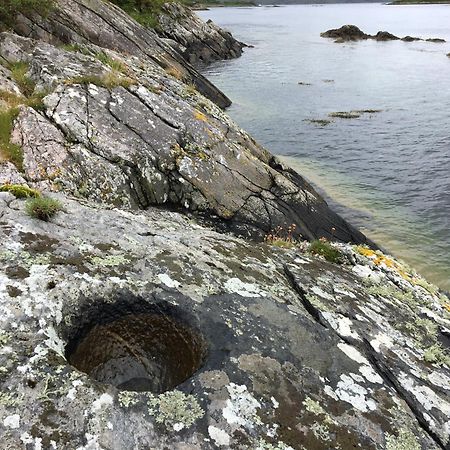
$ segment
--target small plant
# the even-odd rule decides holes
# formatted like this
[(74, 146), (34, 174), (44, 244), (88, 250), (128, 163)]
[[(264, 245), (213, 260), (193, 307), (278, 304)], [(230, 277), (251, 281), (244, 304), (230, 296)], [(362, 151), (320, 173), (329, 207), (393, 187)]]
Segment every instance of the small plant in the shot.
[(309, 252), (315, 255), (323, 256), (327, 261), (334, 263), (341, 263), (341, 254), (339, 250), (334, 247), (324, 238), (321, 238), (312, 242), (309, 247)]
[(49, 221), (56, 213), (62, 210), (62, 204), (57, 200), (51, 198), (43, 197), (39, 197), (27, 201), (26, 206), (26, 210), (29, 215), (34, 218), (45, 221)]
[(292, 224), (286, 229), (282, 228), (284, 227), (279, 226), (266, 235), (264, 239), (265, 242), (271, 245), (283, 248), (291, 248), (297, 245), (297, 242), (293, 235), (296, 228), (296, 224)]
[(9, 184), (4, 185), (0, 186), (0, 192), (8, 192), (12, 194), (17, 198), (38, 198), (42, 196), (39, 191), (32, 189), (27, 186), (23, 185)]
[(119, 72), (125, 74), (129, 71), (126, 65), (121, 61), (117, 59), (113, 58), (107, 54), (103, 52), (100, 52), (96, 54), (96, 59), (97, 59), (105, 65), (109, 66), (113, 71)]
[(33, 93), (35, 89), (36, 84), (27, 74), (29, 70), (29, 63), (20, 61), (18, 62), (10, 63), (9, 68), (11, 72), (11, 78), (15, 81), (23, 95), (30, 97)]
[(175, 67), (168, 67), (170, 68), (166, 68), (165, 71), (167, 74), (168, 75), (173, 77), (181, 81), (183, 80), (183, 74), (181, 70)]

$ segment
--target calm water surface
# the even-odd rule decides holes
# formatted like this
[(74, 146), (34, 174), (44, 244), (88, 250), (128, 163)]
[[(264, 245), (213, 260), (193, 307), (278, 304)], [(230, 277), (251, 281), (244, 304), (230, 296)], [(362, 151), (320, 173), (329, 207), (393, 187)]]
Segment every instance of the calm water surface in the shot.
[[(343, 4), (337, 5), (305, 5), (251, 8), (218, 8), (198, 13), (231, 31), (239, 39), (255, 47), (236, 60), (217, 63), (204, 70), (205, 74), (235, 102), (228, 113), (271, 151), (286, 158), (292, 166), (307, 178), (323, 193), (334, 208), (385, 248), (410, 263), (431, 280), (450, 291), (450, 58), (446, 57), (450, 50), (450, 5), (388, 6), (377, 4)], [(448, 40), (445, 44), (421, 42), (363, 42), (340, 44), (320, 37), (320, 32), (352, 23), (371, 35), (383, 29), (400, 36), (439, 37)], [(363, 115), (360, 119), (337, 119), (323, 127), (309, 123), (309, 119), (326, 119), (330, 112), (380, 108), (380, 113)]]

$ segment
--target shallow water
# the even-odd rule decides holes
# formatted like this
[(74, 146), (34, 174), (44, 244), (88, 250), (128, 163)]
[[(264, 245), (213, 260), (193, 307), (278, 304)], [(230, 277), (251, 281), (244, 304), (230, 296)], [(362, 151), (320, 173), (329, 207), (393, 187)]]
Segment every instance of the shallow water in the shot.
[[(234, 102), (228, 113), (272, 152), (287, 157), (291, 165), (318, 187), (335, 209), (386, 249), (410, 263), (420, 272), (446, 290), (450, 290), (450, 144), (450, 57), (450, 5), (387, 6), (380, 4), (331, 4), (249, 8), (217, 8), (198, 13), (231, 31), (238, 38), (256, 48), (246, 50), (243, 58), (216, 63), (203, 71), (207, 77), (224, 91)], [(367, 33), (374, 34), (379, 30), (386, 30), (394, 34), (447, 39), (445, 44), (422, 42), (380, 42), (370, 41), (341, 44), (320, 37), (321, 31), (353, 23)], [(379, 108), (383, 111), (351, 119), (334, 119), (327, 127), (309, 123), (308, 119), (327, 119), (330, 112)]]

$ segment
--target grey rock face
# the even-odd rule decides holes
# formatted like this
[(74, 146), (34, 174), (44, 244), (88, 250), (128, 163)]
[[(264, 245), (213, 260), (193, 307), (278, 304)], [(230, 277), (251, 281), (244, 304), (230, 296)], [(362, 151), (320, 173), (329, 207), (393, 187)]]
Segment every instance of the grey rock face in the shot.
[[(297, 225), (296, 232), (311, 240), (322, 236), (344, 241), (365, 242), (365, 237), (330, 210), (322, 198), (296, 173), (284, 166), (240, 129), (215, 105), (202, 96), (191, 86), (187, 86), (161, 69), (158, 64), (96, 47), (85, 46), (83, 53), (71, 52), (53, 45), (3, 32), (0, 36), (0, 55), (9, 62), (23, 61), (30, 64), (29, 75), (37, 85), (36, 89), (50, 92), (43, 100), (43, 112), (24, 107), (15, 122), (11, 141), (23, 147), (25, 179), (38, 187), (69, 192), (87, 198), (120, 206), (146, 208), (152, 205), (163, 205), (184, 209), (197, 214), (217, 217), (223, 226), (244, 234), (261, 237), (277, 226)], [(98, 60), (106, 59), (118, 70)]]
[(153, 30), (142, 27), (119, 8), (109, 2), (101, 0), (57, 0), (57, 4), (52, 13), (46, 18), (39, 16), (20, 16), (15, 27), (16, 32), (25, 36), (48, 42), (54, 45), (69, 44), (92, 44), (126, 54), (135, 56), (146, 62), (156, 64), (169, 71), (176, 71), (181, 79), (196, 86), (198, 90), (221, 107), (226, 107), (231, 104), (230, 100), (219, 90), (200, 74), (176, 52), (159, 38)]
[[(155, 210), (132, 212), (58, 196), (65, 208), (47, 223), (31, 219), (24, 213), (24, 201), (0, 197), (0, 309), (0, 442), (3, 448), (37, 447), (72, 449), (188, 449), (312, 449), (346, 448), (431, 450), (448, 447), (450, 375), (447, 358), (425, 361), (429, 346), (436, 346), (450, 326), (448, 299), (438, 296), (435, 289), (407, 268), (382, 254), (346, 245), (337, 245), (347, 263), (333, 266), (299, 249), (285, 250), (262, 244), (254, 244), (203, 228), (177, 213)], [(70, 347), (90, 326), (145, 313), (165, 318), (164, 340), (156, 341), (159, 351), (172, 352), (170, 323), (176, 336), (189, 328), (200, 334), (208, 349), (197, 371), (175, 388), (162, 393), (121, 391), (110, 384), (102, 384), (69, 364)], [(129, 366), (143, 361), (138, 337), (123, 329), (109, 345), (118, 352), (126, 342)], [(193, 357), (202, 349), (190, 346)], [(90, 348), (100, 358), (96, 344)]]
[(178, 3), (172, 2), (164, 5), (162, 14), (160, 14), (158, 20), (159, 26), (158, 33), (161, 35), (174, 41), (178, 44), (178, 50), (187, 61), (194, 65), (206, 64), (216, 60), (229, 59), (239, 57), (245, 44), (238, 41), (228, 32), (215, 25), (212, 21), (204, 22), (191, 10)]

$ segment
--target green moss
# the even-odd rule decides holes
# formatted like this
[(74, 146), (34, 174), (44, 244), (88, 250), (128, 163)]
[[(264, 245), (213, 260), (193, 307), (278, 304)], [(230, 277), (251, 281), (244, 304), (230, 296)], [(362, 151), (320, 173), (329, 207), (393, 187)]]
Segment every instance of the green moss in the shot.
[(17, 198), (37, 198), (41, 196), (40, 192), (36, 190), (32, 189), (24, 185), (6, 184), (0, 186), (0, 192), (9, 192)]
[(342, 256), (338, 249), (332, 246), (330, 243), (323, 240), (316, 240), (310, 243), (309, 252), (315, 255), (319, 255), (323, 257), (328, 261), (333, 263), (337, 263), (341, 262), (341, 258)]
[(26, 210), (28, 214), (32, 217), (40, 220), (47, 221), (51, 219), (56, 213), (62, 210), (62, 204), (57, 200), (51, 198), (41, 197), (26, 201)]

